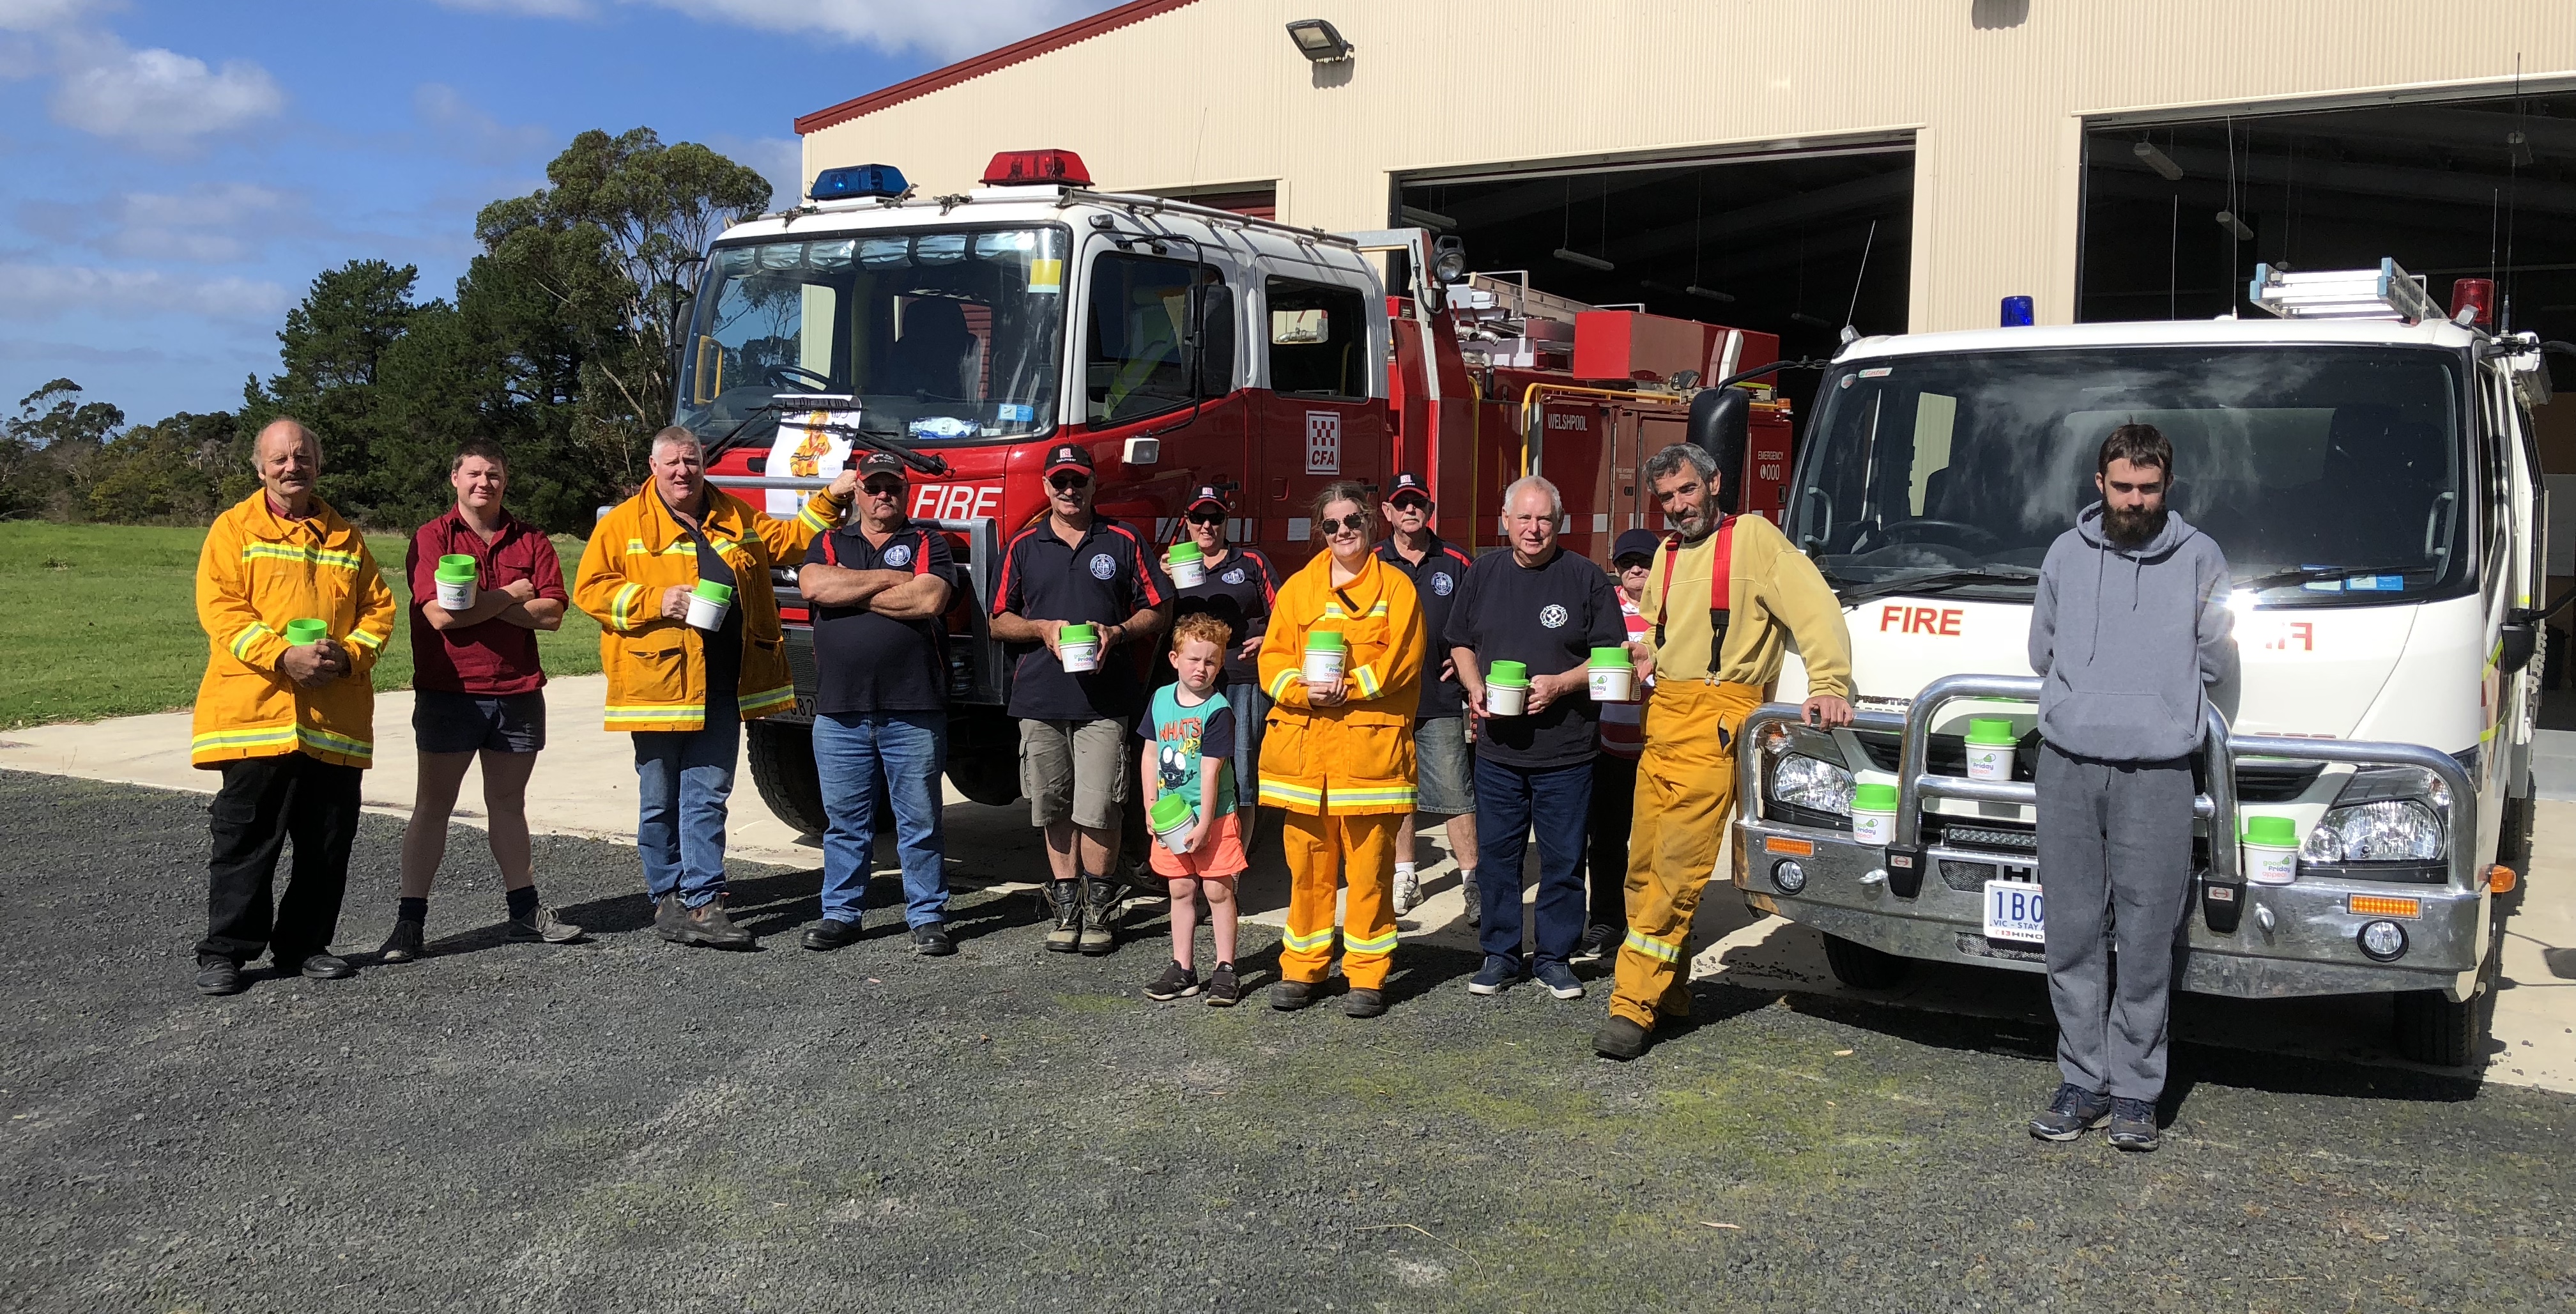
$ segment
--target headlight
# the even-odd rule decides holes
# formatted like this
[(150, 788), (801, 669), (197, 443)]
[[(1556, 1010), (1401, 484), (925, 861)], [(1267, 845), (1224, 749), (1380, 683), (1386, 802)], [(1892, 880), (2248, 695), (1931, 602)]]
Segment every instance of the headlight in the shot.
[(2332, 808), (2302, 846), (2301, 860), (2310, 863), (2425, 862), (2438, 860), (2444, 852), (2443, 825), (2429, 805), (2420, 799), (2372, 802)]
[(2364, 925), (2356, 935), (2357, 943), (2365, 954), (2376, 961), (2387, 962), (2401, 957), (2407, 950), (2407, 937), (2403, 928), (2393, 921), (2375, 920)]
[(1774, 864), (1771, 874), (1772, 882), (1781, 892), (1792, 895), (1798, 894), (1806, 883), (1806, 875), (1801, 864), (1793, 859), (1783, 859)]
[(1849, 816), (1853, 789), (1853, 775), (1844, 767), (1808, 756), (1792, 754), (1779, 758), (1772, 768), (1770, 780), (1770, 797), (1775, 802), (1841, 816)]

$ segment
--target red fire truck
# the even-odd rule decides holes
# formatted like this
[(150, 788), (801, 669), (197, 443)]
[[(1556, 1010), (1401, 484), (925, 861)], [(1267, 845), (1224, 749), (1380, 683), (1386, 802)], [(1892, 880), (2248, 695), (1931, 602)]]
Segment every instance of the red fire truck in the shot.
[[(1619, 530), (1661, 526), (1639, 466), (1671, 442), (1698, 440), (1740, 469), (1744, 508), (1779, 517), (1790, 450), (1788, 405), (1760, 381), (1779, 363), (1775, 336), (1564, 301), (1510, 277), (1467, 273), (1458, 248), (1419, 228), (1340, 236), (1150, 196), (1098, 192), (1072, 152), (1049, 150), (999, 154), (975, 191), (918, 198), (893, 167), (826, 169), (805, 204), (732, 227), (711, 245), (683, 345), (676, 421), (706, 440), (716, 483), (786, 515), (859, 449), (890, 449), (913, 471), (909, 512), (950, 534), (960, 585), (951, 614), (950, 782), (968, 799), (999, 805), (1018, 796), (1016, 729), (1004, 714), (1015, 657), (985, 629), (1002, 543), (1046, 513), (1038, 466), (1044, 447), (1069, 438), (1090, 447), (1099, 472), (1098, 511), (1171, 543), (1190, 490), (1207, 482), (1232, 489), (1235, 541), (1260, 546), (1291, 571), (1313, 552), (1306, 507), (1323, 484), (1347, 479), (1382, 488), (1397, 470), (1417, 470), (1434, 485), (1443, 536), (1472, 550), (1500, 545), (1501, 491), (1522, 473), (1543, 473), (1563, 490), (1566, 546), (1602, 560)], [(824, 824), (810, 742), (812, 647), (791, 572), (778, 589), (800, 712), (752, 723), (748, 741), (755, 782), (776, 814), (813, 832)], [(1378, 260), (1398, 271), (1405, 295), (1386, 295)]]

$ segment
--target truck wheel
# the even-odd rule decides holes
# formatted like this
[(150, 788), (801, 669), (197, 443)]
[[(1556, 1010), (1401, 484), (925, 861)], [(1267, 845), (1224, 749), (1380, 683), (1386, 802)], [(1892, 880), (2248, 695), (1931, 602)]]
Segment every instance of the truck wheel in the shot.
[(2508, 795), (2503, 805), (2497, 858), (2499, 862), (2511, 864), (2521, 863), (2529, 857), (2535, 808), (2530, 797)]
[(2411, 991), (2394, 995), (2394, 1044), (2400, 1055), (2409, 1061), (2441, 1067), (2463, 1067), (2472, 1063), (2479, 1036), (2477, 998), (2455, 1004), (2439, 991)]
[(1824, 934), (1823, 938), (1828, 964), (1835, 978), (1844, 985), (1857, 989), (1874, 990), (1890, 988), (1903, 980), (1909, 971), (1908, 960), (1832, 934)]
[(754, 781), (765, 804), (778, 818), (807, 835), (820, 835), (829, 823), (821, 799), (819, 776), (813, 753), (811, 730), (808, 725), (765, 720), (746, 723), (747, 753)]
[(1000, 755), (986, 753), (951, 758), (946, 769), (947, 779), (972, 802), (989, 806), (1007, 806), (1020, 798), (1019, 764), (1015, 753)]

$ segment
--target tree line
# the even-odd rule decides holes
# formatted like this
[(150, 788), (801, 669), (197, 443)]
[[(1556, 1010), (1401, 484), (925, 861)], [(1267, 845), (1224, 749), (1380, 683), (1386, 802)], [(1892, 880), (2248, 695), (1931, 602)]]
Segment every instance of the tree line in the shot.
[(240, 408), (128, 426), (123, 412), (64, 377), (21, 397), (16, 417), (0, 421), (0, 517), (121, 522), (202, 522), (255, 487), (249, 447), (260, 427), (280, 415), (301, 419), (320, 436), (326, 459), (320, 494), (345, 515), (370, 528), (408, 529), (451, 505), (446, 462), (457, 444), (477, 437), (499, 442), (511, 455), (514, 511), (553, 532), (586, 533), (595, 509), (640, 483), (648, 438), (673, 412), (673, 350), (699, 258), (715, 233), (766, 208), (772, 189), (758, 172), (697, 143), (664, 144), (650, 128), (583, 132), (547, 166), (548, 187), (486, 205), (475, 220), (479, 251), (449, 297), (417, 300), (417, 267), (366, 258), (320, 273), (278, 332), (281, 372), (247, 380)]

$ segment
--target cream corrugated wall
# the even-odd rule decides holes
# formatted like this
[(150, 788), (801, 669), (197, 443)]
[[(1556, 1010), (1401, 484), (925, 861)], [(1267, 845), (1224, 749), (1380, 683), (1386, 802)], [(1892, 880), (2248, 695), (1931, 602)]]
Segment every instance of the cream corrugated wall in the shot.
[[(1915, 331), (1991, 326), (2000, 295), (2033, 293), (2044, 323), (2072, 318), (2083, 116), (2471, 83), (2480, 94), (2506, 91), (2519, 59), (2526, 88), (2576, 85), (2576, 3), (2569, 0), (1593, 0), (1202, 0), (1099, 37), (806, 137), (805, 168), (876, 161), (898, 164), (928, 194), (966, 190), (995, 150), (1053, 145), (1079, 151), (1102, 187), (1153, 190), (1276, 180), (1282, 219), (1332, 230), (1385, 227), (1393, 176), (1424, 169), (1910, 130), (1918, 143), (1910, 314)], [(1358, 49), (1345, 81), (1333, 86), (1293, 49), (1282, 25), (1307, 16), (1330, 19)], [(869, 88), (817, 86), (816, 109)]]

